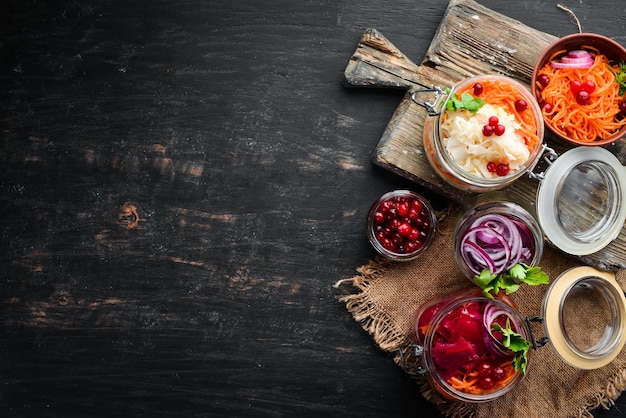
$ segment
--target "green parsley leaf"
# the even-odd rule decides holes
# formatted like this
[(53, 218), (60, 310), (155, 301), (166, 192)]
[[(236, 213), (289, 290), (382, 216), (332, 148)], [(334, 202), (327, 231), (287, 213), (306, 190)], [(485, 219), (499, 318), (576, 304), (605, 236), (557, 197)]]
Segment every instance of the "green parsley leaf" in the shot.
[(504, 347), (509, 349), (515, 353), (515, 356), (513, 360), (513, 365), (515, 370), (524, 374), (526, 373), (526, 368), (528, 361), (528, 351), (531, 346), (530, 342), (526, 340), (523, 336), (513, 331), (510, 326), (510, 320), (507, 318), (506, 328), (502, 328), (498, 323), (492, 323), (492, 331), (503, 333), (503, 338), (502, 343)]
[(474, 279), (480, 287), (484, 289), (487, 285), (497, 277), (494, 273), (493, 275), (490, 270), (486, 269), (484, 269), (480, 274), (475, 276)]
[(517, 263), (507, 271), (496, 275), (492, 273), (487, 269), (482, 270), (480, 274), (474, 276), (475, 283), (482, 289), (485, 296), (491, 298), (502, 290), (508, 295), (519, 290), (521, 283), (533, 286), (549, 283), (549, 277), (545, 272), (541, 271), (541, 267), (530, 267), (523, 263)]
[(609, 67), (615, 75), (616, 81), (619, 85), (619, 95), (623, 97), (626, 93), (626, 63), (622, 60), (618, 66), (620, 70), (615, 70), (610, 64)]
[(447, 103), (446, 108), (451, 111), (467, 110), (474, 114), (486, 103), (482, 99), (474, 97), (470, 94), (466, 92), (461, 95), (460, 99), (457, 94), (453, 94), (449, 99)]
[(524, 266), (526, 269), (526, 273), (524, 278), (520, 278), (520, 280), (527, 284), (531, 285), (535, 285), (548, 284), (549, 280), (548, 276), (545, 272), (541, 271), (541, 267), (532, 267)]

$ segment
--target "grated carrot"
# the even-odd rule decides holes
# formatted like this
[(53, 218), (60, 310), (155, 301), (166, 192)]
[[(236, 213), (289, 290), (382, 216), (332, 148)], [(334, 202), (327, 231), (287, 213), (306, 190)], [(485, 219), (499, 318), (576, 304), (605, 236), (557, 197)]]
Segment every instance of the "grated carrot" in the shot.
[[(591, 142), (608, 138), (618, 132), (626, 123), (626, 118), (617, 117), (620, 113), (619, 104), (623, 99), (619, 94), (619, 85), (616, 81), (615, 74), (608, 58), (593, 47), (584, 46), (594, 59), (593, 65), (587, 69), (556, 68), (551, 66), (550, 62), (568, 51), (557, 51), (539, 71), (538, 75), (544, 74), (549, 77), (549, 83), (544, 88), (537, 82), (538, 98), (539, 103), (549, 103), (554, 108), (548, 113), (542, 108), (544, 118), (554, 130), (565, 136), (581, 142)], [(579, 105), (570, 89), (570, 83), (577, 80), (583, 82), (590, 80), (595, 83), (596, 88), (590, 95), (590, 102), (586, 105)]]

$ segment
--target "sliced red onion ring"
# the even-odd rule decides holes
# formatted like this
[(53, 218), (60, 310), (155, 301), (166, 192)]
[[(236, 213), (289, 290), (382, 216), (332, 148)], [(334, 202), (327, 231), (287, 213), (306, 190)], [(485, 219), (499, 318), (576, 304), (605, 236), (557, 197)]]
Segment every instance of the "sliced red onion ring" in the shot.
[(464, 261), (473, 273), (478, 274), (484, 269), (487, 269), (491, 271), (496, 271), (498, 268), (490, 256), (478, 245), (471, 241), (467, 241), (462, 244), (461, 255)]
[(506, 348), (493, 336), (491, 328), (493, 323), (501, 316), (504, 316), (510, 319), (511, 326), (514, 326), (513, 321), (508, 312), (503, 308), (494, 304), (487, 304), (484, 310), (483, 317), (483, 339), (488, 350), (496, 356), (503, 355), (510, 355), (511, 351)]
[(580, 68), (588, 68), (592, 66), (594, 62), (592, 55), (588, 52), (583, 50), (573, 50), (569, 51), (567, 55), (562, 57), (558, 60), (551, 61), (550, 65), (555, 68), (571, 68), (575, 69)]
[(460, 238), (459, 249), (462, 260), (473, 274), (480, 274), (483, 269), (487, 269), (494, 274), (499, 274), (509, 269), (518, 263), (530, 263), (534, 254), (534, 239), (528, 226), (520, 220), (500, 214), (487, 214), (475, 220), (463, 234)]
[(591, 57), (591, 55), (588, 51), (584, 50), (570, 50), (567, 55), (571, 57), (578, 57), (576, 58), (585, 57)]
[(567, 57), (562, 57), (559, 61), (563, 63), (574, 64), (578, 64), (585, 65), (583, 64), (593, 63), (593, 59), (590, 57), (581, 57), (579, 58), (571, 57), (565, 56)]

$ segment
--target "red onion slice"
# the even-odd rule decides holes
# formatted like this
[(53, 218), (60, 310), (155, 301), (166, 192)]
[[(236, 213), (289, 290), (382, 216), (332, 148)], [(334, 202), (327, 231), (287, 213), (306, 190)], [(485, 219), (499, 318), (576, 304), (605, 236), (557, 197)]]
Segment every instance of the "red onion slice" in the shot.
[(493, 324), (500, 316), (504, 316), (510, 320), (512, 326), (514, 326), (512, 318), (507, 311), (503, 308), (494, 304), (487, 304), (484, 310), (483, 317), (483, 331), (484, 329), (483, 339), (488, 350), (493, 354), (497, 356), (506, 355), (512, 355), (511, 351), (504, 347), (501, 342), (496, 339), (491, 330)]
[(591, 55), (588, 51), (584, 50), (572, 50), (568, 52), (567, 56), (572, 57), (580, 58), (583, 57), (591, 57)]
[(588, 68), (592, 66), (594, 62), (592, 55), (588, 52), (583, 50), (573, 50), (569, 51), (567, 55), (562, 57), (558, 60), (551, 61), (550, 65), (555, 68), (564, 68), (581, 69)]
[(479, 274), (483, 269), (487, 269), (494, 274), (499, 274), (509, 269), (518, 263), (530, 263), (534, 254), (534, 239), (528, 226), (518, 219), (499, 214), (487, 214), (472, 222), (461, 238), (459, 249), (463, 260), (472, 273)]

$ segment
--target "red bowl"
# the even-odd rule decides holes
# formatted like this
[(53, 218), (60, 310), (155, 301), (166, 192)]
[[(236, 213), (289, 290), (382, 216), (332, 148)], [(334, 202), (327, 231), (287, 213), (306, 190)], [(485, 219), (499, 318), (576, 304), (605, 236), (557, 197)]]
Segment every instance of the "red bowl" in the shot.
[[(626, 62), (626, 49), (620, 44), (607, 37), (601, 35), (590, 33), (577, 33), (560, 38), (547, 47), (542, 53), (536, 63), (532, 74), (531, 83), (531, 90), (535, 98), (540, 101), (540, 94), (538, 86), (537, 77), (539, 72), (555, 53), (562, 50), (566, 51), (583, 49), (582, 46), (589, 46), (595, 48), (601, 53), (607, 56), (612, 64), (618, 64), (622, 61)], [(626, 126), (622, 127), (618, 132), (609, 137), (604, 139), (600, 139), (590, 142), (578, 141), (561, 133), (551, 126), (550, 121), (544, 118), (546, 127), (555, 135), (562, 140), (570, 144), (588, 146), (604, 146), (615, 142), (623, 138), (626, 133)]]

